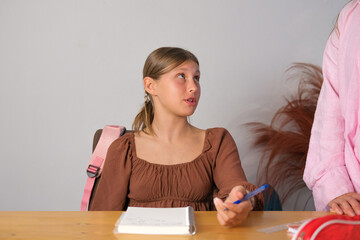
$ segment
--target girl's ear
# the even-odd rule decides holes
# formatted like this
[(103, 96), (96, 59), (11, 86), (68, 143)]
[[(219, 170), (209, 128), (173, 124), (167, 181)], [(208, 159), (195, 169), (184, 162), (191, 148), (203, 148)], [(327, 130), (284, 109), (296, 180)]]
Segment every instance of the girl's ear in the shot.
[(151, 95), (156, 95), (156, 83), (154, 79), (149, 77), (145, 77), (143, 80), (144, 87), (145, 91), (149, 93)]

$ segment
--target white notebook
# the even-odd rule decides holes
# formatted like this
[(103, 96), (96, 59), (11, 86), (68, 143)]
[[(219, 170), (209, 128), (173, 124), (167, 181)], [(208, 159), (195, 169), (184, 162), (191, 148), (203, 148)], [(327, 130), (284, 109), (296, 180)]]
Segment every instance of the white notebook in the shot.
[(196, 231), (194, 219), (194, 211), (192, 207), (170, 208), (152, 208), (132, 207), (128, 207), (126, 212), (123, 213), (118, 220), (115, 225), (114, 233), (117, 234), (123, 233), (132, 234), (145, 234), (178, 235), (194, 235)]

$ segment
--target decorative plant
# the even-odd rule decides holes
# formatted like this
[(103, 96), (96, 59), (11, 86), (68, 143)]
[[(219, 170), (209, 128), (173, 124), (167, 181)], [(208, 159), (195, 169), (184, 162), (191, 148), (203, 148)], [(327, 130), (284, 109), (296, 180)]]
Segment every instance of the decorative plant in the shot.
[(294, 63), (286, 72), (289, 76), (288, 80), (295, 81), (299, 81), (297, 92), (286, 99), (287, 104), (279, 109), (275, 114), (270, 124), (255, 122), (248, 124), (255, 135), (254, 146), (261, 149), (262, 153), (260, 163), (258, 169), (258, 184), (267, 183), (273, 186), (274, 189), (281, 189), (282, 194), (281, 199), (282, 204), (294, 192), (306, 186), (302, 178), (304, 170), (313, 120), (317, 102), (323, 80), (322, 71), (320, 67), (311, 64), (303, 63)]

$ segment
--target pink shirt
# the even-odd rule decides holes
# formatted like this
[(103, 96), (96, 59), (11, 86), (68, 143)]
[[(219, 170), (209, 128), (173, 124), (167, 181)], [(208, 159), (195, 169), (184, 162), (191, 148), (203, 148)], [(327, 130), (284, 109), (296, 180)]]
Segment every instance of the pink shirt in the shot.
[(307, 185), (313, 192), (316, 210), (321, 211), (329, 210), (327, 204), (333, 199), (343, 194), (350, 192), (355, 192), (360, 193), (360, 86), (360, 0), (353, 0), (344, 7), (339, 16), (338, 21), (338, 32), (334, 30), (328, 40), (323, 57), (323, 68), (324, 82), (320, 94), (313, 124), (309, 148), (304, 175), (304, 180)]

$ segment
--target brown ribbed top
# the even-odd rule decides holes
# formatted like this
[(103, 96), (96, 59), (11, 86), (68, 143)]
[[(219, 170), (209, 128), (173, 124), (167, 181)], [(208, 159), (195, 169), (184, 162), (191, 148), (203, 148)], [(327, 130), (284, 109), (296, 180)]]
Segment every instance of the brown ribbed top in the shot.
[[(215, 210), (212, 199), (216, 196), (222, 199), (226, 198), (233, 187), (240, 184), (250, 191), (254, 190), (255, 186), (247, 182), (240, 160), (236, 145), (230, 133), (225, 128), (212, 128), (206, 130), (205, 139), (202, 153), (190, 162), (172, 165), (164, 165), (151, 163), (136, 156), (136, 150), (134, 133), (127, 133), (112, 143), (108, 151), (101, 178), (89, 210), (126, 210), (127, 206), (142, 207), (181, 207), (190, 206), (198, 211)], [(254, 210), (263, 210), (263, 197), (258, 195), (255, 200), (255, 205)]]

